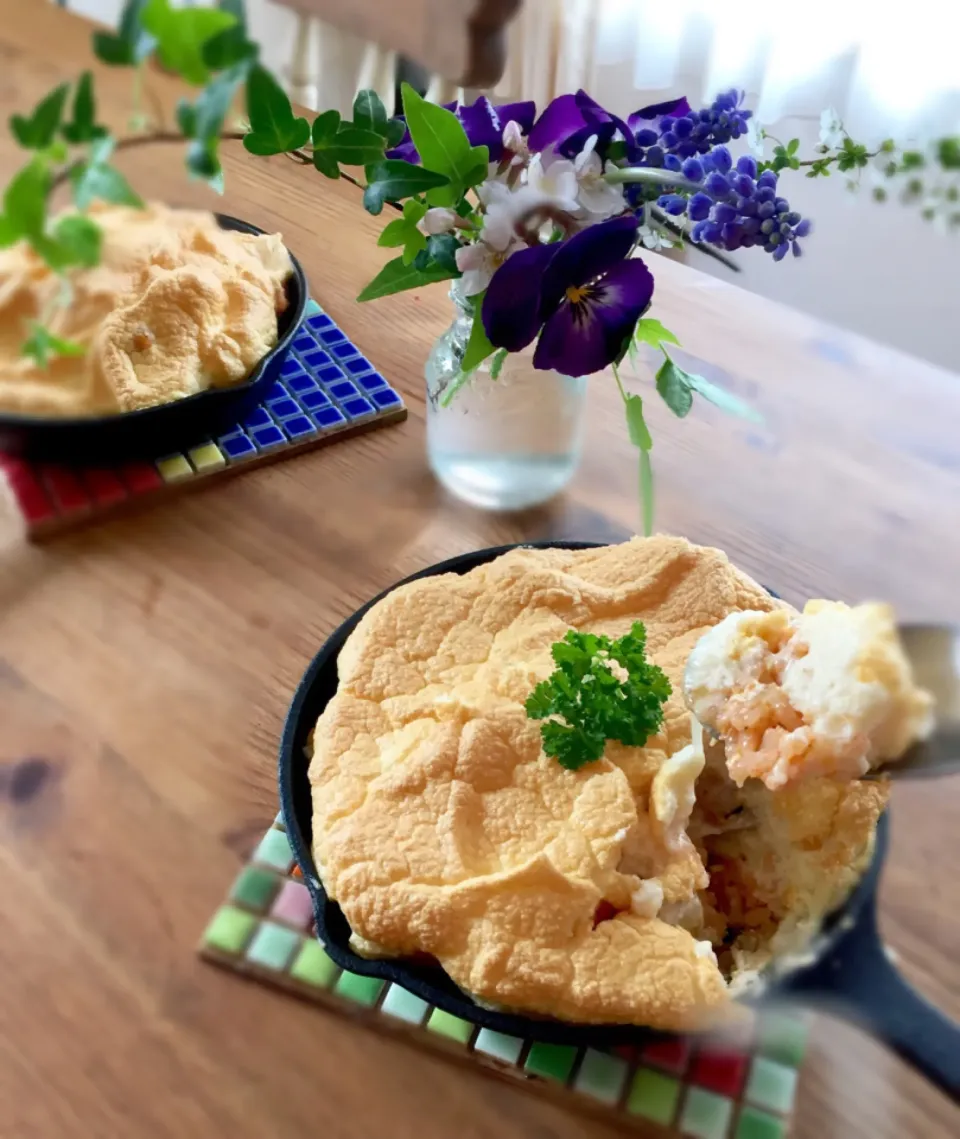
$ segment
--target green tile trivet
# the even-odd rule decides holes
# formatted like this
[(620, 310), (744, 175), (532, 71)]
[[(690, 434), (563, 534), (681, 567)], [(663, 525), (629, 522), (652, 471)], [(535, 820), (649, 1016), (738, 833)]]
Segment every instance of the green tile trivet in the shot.
[(399, 1036), (422, 1047), (498, 1075), (574, 1108), (622, 1124), (637, 1134), (664, 1137), (682, 1135), (695, 1139), (786, 1139), (806, 1042), (807, 1020), (801, 1013), (780, 1011), (764, 1013), (754, 1031), (739, 1036), (736, 1043), (674, 1038), (643, 1049), (621, 1048), (608, 1053), (591, 1048), (564, 1047), (512, 1037), (484, 1029), (439, 1010), (395, 984), (343, 971), (329, 958), (315, 936), (310, 897), (295, 868), (283, 824), (278, 816), (229, 890), (202, 937), (199, 952), (207, 960), (367, 1024), (372, 1030)]

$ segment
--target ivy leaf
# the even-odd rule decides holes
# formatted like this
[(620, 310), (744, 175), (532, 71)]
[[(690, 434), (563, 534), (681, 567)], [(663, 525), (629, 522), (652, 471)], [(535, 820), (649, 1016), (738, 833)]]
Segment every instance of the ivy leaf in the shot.
[(240, 25), (226, 28), (213, 36), (203, 44), (201, 53), (203, 62), (213, 72), (222, 71), (237, 64), (255, 60), (259, 54), (259, 45), (248, 40), (245, 29)]
[(403, 264), (402, 258), (398, 257), (386, 264), (377, 276), (359, 295), (357, 301), (363, 302), (450, 279), (458, 275), (438, 265), (430, 265), (424, 268), (419, 268), (414, 264), (408, 266)]
[(332, 152), (340, 164), (350, 166), (365, 166), (375, 163), (384, 156), (385, 138), (373, 131), (362, 129), (348, 123), (343, 123), (332, 142)]
[(408, 225), (402, 217), (390, 222), (381, 233), (377, 243), (381, 247), (400, 247), (406, 244)]
[(652, 439), (644, 416), (642, 399), (639, 395), (631, 394), (625, 397), (625, 408), (630, 442), (641, 451), (649, 451), (652, 447)]
[(498, 349), (491, 362), (490, 371), (490, 378), (495, 381), (498, 380), (502, 371), (504, 364), (509, 353), (507, 349)]
[(81, 144), (94, 141), (105, 136), (107, 132), (106, 128), (96, 124), (96, 102), (93, 85), (93, 77), (91, 71), (85, 71), (78, 81), (73, 100), (71, 121), (62, 124), (61, 133), (66, 140), (73, 144)]
[(669, 357), (660, 368), (656, 376), (656, 383), (657, 389), (664, 401), (673, 413), (681, 419), (689, 413), (693, 403), (692, 390), (688, 374), (678, 367)]
[(656, 348), (665, 342), (680, 345), (680, 340), (658, 320), (651, 318), (645, 318), (638, 321), (634, 332), (633, 343), (646, 343)]
[(375, 91), (370, 89), (365, 89), (358, 92), (353, 104), (353, 117), (354, 125), (358, 128), (374, 132), (386, 139), (388, 122), (385, 106)]
[(47, 166), (41, 159), (35, 158), (18, 172), (8, 184), (3, 197), (4, 218), (8, 226), (16, 231), (16, 236), (35, 240), (42, 239), (45, 227), (47, 199), (50, 191), (51, 179)]
[(263, 156), (281, 153), (297, 149), (307, 143), (311, 136), (311, 129), (307, 119), (295, 116), (290, 100), (274, 77), (261, 65), (257, 64), (251, 70), (246, 83), (247, 110), (252, 129), (243, 139), (243, 146), (252, 154)]
[[(442, 234), (440, 235), (432, 235), (427, 239), (426, 250), (432, 262), (449, 269), (456, 274), (460, 274), (456, 261), (456, 252), (460, 248), (460, 244), (452, 234)], [(479, 309), (477, 309), (477, 319), (479, 319)]]
[(220, 137), (227, 114), (246, 75), (246, 66), (241, 63), (215, 77), (204, 89), (193, 104), (181, 99), (177, 109), (177, 121), (185, 137), (193, 140), (187, 148), (186, 165), (191, 175), (206, 182), (222, 193), (222, 170), (219, 158)]
[(56, 336), (38, 322), (30, 321), (30, 335), (21, 348), (21, 355), (33, 358), (40, 368), (45, 368), (53, 357), (59, 356), (72, 357), (82, 357), (86, 350), (83, 344)]
[(464, 373), (472, 372), (495, 351), (495, 347), (490, 341), (485, 329), (479, 310), (483, 298), (481, 294), (476, 299), (476, 314), (472, 325), (471, 332), (460, 367)]
[(400, 145), (406, 133), (406, 124), (404, 120), (400, 118), (393, 118), (388, 121), (384, 132), (387, 142), (387, 148), (391, 149)]
[(432, 190), (427, 194), (429, 204), (440, 206), (452, 206), (460, 198), (470, 179), (476, 177), (479, 168), (481, 152), (486, 153), (486, 147), (472, 147), (461, 123), (456, 115), (442, 107), (425, 101), (409, 84), (403, 83), (402, 88), (404, 115), (424, 168), (447, 176), (449, 185)]
[(643, 532), (647, 537), (653, 532), (654, 504), (652, 464), (650, 454), (652, 447), (652, 438), (645, 420), (642, 398), (637, 394), (624, 395), (624, 401), (630, 441), (638, 449), (639, 465), (639, 486), (641, 502)]
[(118, 33), (94, 32), (92, 39), (94, 53), (100, 61), (112, 66), (128, 66), (138, 64), (151, 53), (156, 45), (154, 37), (145, 30), (142, 21), (142, 14), (149, 0), (126, 0), (120, 17)]
[(427, 237), (418, 229), (418, 224), (426, 212), (427, 206), (412, 199), (404, 205), (404, 216), (390, 223), (381, 234), (378, 244), (384, 247), (403, 247), (402, 261), (407, 265), (411, 264), (421, 252), (427, 248)]
[(743, 401), (698, 374), (684, 373), (691, 388), (721, 410), (727, 413), (758, 424), (763, 423), (763, 418), (758, 412)]
[(317, 116), (312, 127), (313, 161), (315, 168), (326, 177), (335, 180), (340, 178), (339, 164), (334, 154), (334, 140), (340, 128), (341, 118), (339, 111), (329, 110)]
[(247, 27), (247, 21), (245, 7), (245, 0), (218, 0), (217, 7), (222, 11), (233, 16), (237, 26), (245, 31)]
[(411, 265), (427, 248), (427, 237), (414, 225), (407, 230), (407, 238), (401, 258), (404, 265)]
[(194, 138), (196, 134), (196, 113), (193, 104), (185, 98), (181, 98), (178, 102), (175, 113), (177, 125), (186, 139)]
[(447, 176), (398, 159), (384, 159), (367, 167), (366, 174), (368, 185), (364, 193), (364, 206), (371, 214), (378, 215), (382, 212), (384, 203), (389, 201), (396, 202), (434, 188), (445, 186), (450, 182)]
[(57, 87), (38, 104), (29, 117), (17, 114), (12, 115), (10, 119), (11, 132), (21, 146), (28, 149), (41, 150), (49, 146), (53, 141), (61, 122), (64, 105), (70, 84), (64, 83)]
[(141, 15), (143, 28), (156, 38), (161, 63), (191, 84), (202, 86), (210, 79), (210, 71), (203, 57), (203, 50), (206, 43), (220, 33), (237, 25), (235, 16), (222, 10), (202, 7), (173, 8), (169, 0), (147, 0)]
[(639, 451), (639, 484), (642, 512), (642, 521), (644, 536), (649, 536), (653, 535), (654, 519), (654, 479), (649, 448)]
[(17, 226), (9, 219), (4, 214), (0, 214), (0, 249), (6, 248), (13, 244), (19, 239), (21, 235)]
[(52, 229), (52, 240), (65, 260), (66, 265), (78, 265), (91, 268), (100, 262), (102, 239), (102, 232), (99, 226), (89, 218), (81, 214), (60, 217)]
[(128, 205), (139, 208), (143, 207), (143, 201), (130, 186), (125, 176), (117, 169), (109, 165), (109, 159), (112, 154), (114, 143), (110, 137), (104, 137), (92, 145), (89, 160), (71, 169), (70, 174), (74, 204), (83, 211), (95, 200), (102, 200), (113, 204)]

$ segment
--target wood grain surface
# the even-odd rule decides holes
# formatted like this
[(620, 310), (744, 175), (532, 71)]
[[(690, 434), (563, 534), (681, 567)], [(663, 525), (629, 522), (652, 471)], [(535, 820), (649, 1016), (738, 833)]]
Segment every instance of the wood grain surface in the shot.
[[(3, 1139), (247, 1137), (561, 1139), (618, 1133), (204, 966), (194, 958), (195, 940), (276, 808), (275, 749), (287, 702), (311, 654), (346, 614), (399, 576), (458, 552), (512, 540), (555, 537), (615, 540), (635, 530), (638, 514), (635, 466), (610, 378), (591, 379), (587, 454), (570, 493), (548, 508), (505, 519), (470, 510), (443, 495), (424, 465), (423, 361), (449, 314), (442, 287), (357, 307), (352, 299), (384, 259), (355, 190), (279, 158), (260, 161), (235, 148), (225, 155), (228, 212), (281, 232), (305, 265), (318, 299), (402, 390), (412, 413), (406, 424), (281, 464), (36, 550), (13, 545), (0, 554), (0, 1132)], [(960, 379), (666, 260), (656, 259), (655, 311), (711, 374), (760, 407), (765, 426), (744, 425), (701, 405), (682, 423), (650, 400), (661, 529), (723, 546), (745, 570), (797, 602), (811, 595), (891, 599), (905, 618), (959, 619)], [(960, 843), (956, 837), (960, 782), (896, 788), (893, 811), (894, 846), (883, 888), (883, 926), (912, 980), (949, 1013), (960, 1017)], [(872, 1040), (838, 1021), (818, 1020), (799, 1096), (796, 1139), (915, 1136), (945, 1139), (960, 1134), (960, 1113)], [(87, 25), (45, 3), (0, 0), (0, 119), (90, 64)], [(143, 192), (173, 202), (215, 205), (212, 194), (184, 180), (177, 148), (125, 154), (124, 166)], [(119, 123), (128, 112), (129, 71), (98, 71), (102, 107)], [(4, 133), (0, 146), (0, 179), (21, 160)], [(150, 83), (166, 103), (175, 91), (159, 77)], [(813, 237), (808, 255), (831, 256)], [(633, 384), (650, 392), (645, 372)]]

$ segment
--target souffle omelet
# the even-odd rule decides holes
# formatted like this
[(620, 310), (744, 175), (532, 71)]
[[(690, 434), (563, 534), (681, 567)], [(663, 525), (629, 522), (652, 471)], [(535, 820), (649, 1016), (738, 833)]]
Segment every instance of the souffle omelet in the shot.
[[(110, 414), (163, 404), (209, 389), (242, 382), (278, 340), (278, 316), (287, 306), (284, 284), (293, 269), (280, 235), (253, 235), (221, 229), (212, 214), (150, 205), (144, 209), (95, 204), (88, 213), (103, 231), (101, 264), (68, 272), (71, 296), (68, 305), (54, 304), (61, 282), (23, 241), (0, 252), (0, 411), (34, 416), (77, 417)], [(46, 313), (45, 324), (55, 335), (79, 342), (88, 350), (81, 358), (55, 358), (44, 369), (20, 353), (29, 322)]]
[(690, 655), (685, 672), (685, 694), (696, 717), (724, 740), (729, 773), (739, 786), (752, 776), (761, 779), (772, 791), (792, 781), (822, 775), (851, 780), (903, 755), (912, 743), (929, 735), (933, 727), (933, 697), (916, 685), (897, 632), (893, 610), (887, 605), (872, 603), (854, 606), (814, 599), (798, 615), (783, 611), (733, 613), (703, 636)]
[[(812, 777), (773, 791), (754, 778), (740, 789), (729, 776), (722, 747), (707, 741), (684, 705), (682, 679), (688, 655), (703, 634), (737, 611), (793, 612), (732, 565), (723, 553), (668, 536), (583, 551), (517, 549), (467, 574), (428, 577), (396, 590), (367, 613), (339, 655), (339, 690), (316, 724), (311, 765), (314, 856), (322, 881), (350, 922), (355, 950), (365, 955), (433, 958), (465, 992), (484, 1004), (576, 1022), (634, 1023), (669, 1030), (705, 1029), (732, 1016), (738, 989), (775, 956), (804, 946), (826, 913), (842, 902), (868, 863), (888, 791), (884, 783)], [(533, 688), (552, 673), (551, 646), (572, 629), (621, 637), (637, 620), (646, 626), (648, 658), (664, 670), (672, 684), (661, 731), (640, 748), (608, 741), (602, 758), (572, 772), (544, 753), (539, 726), (523, 708)]]

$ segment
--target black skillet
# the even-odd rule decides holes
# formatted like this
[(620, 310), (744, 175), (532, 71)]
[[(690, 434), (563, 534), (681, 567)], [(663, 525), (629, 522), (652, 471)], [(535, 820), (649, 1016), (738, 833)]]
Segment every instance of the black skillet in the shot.
[[(288, 305), (278, 319), (278, 344), (262, 358), (244, 382), (229, 387), (212, 389), (165, 404), (108, 416), (73, 418), (68, 419), (0, 413), (0, 451), (52, 462), (75, 462), (98, 466), (129, 458), (152, 459), (189, 448), (230, 429), (259, 403), (279, 374), (292, 341), (304, 318), (309, 292), (303, 268), (291, 253), (293, 272), (285, 287)], [(219, 214), (215, 216), (222, 229), (257, 234), (265, 231), (238, 219)]]
[[(889, 841), (889, 821), (885, 816), (880, 822), (872, 865), (842, 908), (829, 916), (810, 953), (790, 971), (771, 977), (764, 996), (779, 999), (792, 997), (862, 1024), (953, 1098), (960, 1101), (960, 1027), (946, 1018), (910, 987), (888, 958), (878, 933), (876, 892)], [(293, 852), (312, 896), (319, 938), (338, 967), (394, 982), (437, 1007), (480, 1026), (509, 1035), (552, 1043), (603, 1048), (617, 1044), (644, 1044), (663, 1037), (662, 1033), (635, 1026), (582, 1025), (527, 1017), (480, 1006), (470, 999), (439, 968), (401, 959), (371, 960), (357, 956), (349, 947), (350, 928), (339, 906), (327, 898), (312, 858), (312, 815), (307, 749), (316, 720), (337, 689), (337, 654), (364, 614), (390, 589), (355, 613), (333, 633), (308, 668), (296, 692), (285, 723), (279, 755), (279, 785), (281, 805)], [(459, 556), (414, 574), (398, 585), (434, 574), (467, 572), (515, 547), (505, 546)], [(553, 541), (529, 545), (578, 549), (595, 547), (597, 543)]]

